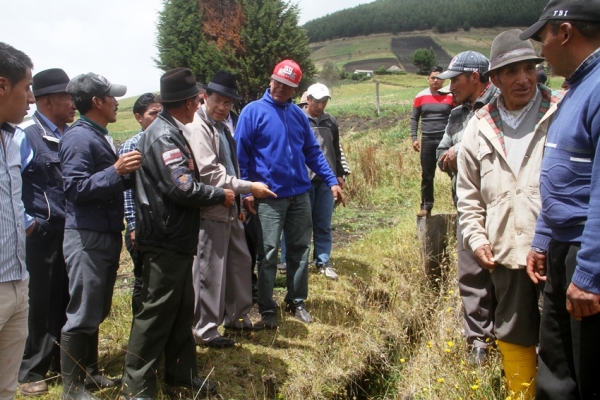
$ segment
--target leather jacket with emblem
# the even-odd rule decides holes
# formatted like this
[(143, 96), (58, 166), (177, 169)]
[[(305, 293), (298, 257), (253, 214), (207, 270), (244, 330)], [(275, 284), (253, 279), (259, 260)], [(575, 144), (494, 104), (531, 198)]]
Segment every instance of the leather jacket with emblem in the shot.
[(170, 114), (163, 110), (158, 117), (147, 129), (138, 144), (138, 149), (142, 155), (142, 166), (136, 173), (136, 241), (140, 244), (160, 247), (186, 254), (196, 255), (199, 234), (200, 208), (220, 204), (226, 200), (223, 189), (202, 184), (190, 147), (186, 141), (183, 132)]

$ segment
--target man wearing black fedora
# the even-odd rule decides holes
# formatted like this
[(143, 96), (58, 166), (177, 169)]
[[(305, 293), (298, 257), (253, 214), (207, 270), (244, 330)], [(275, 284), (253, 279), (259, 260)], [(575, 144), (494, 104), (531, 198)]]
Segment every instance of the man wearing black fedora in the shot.
[(61, 69), (55, 68), (40, 72), (33, 77), (33, 93), (35, 97), (37, 110), (31, 119), (21, 124), (15, 138), (21, 150), (23, 188), (22, 193), (27, 231), (26, 248), (26, 263), (30, 276), (30, 304), (28, 322), (29, 333), (18, 377), (20, 391), (24, 395), (39, 395), (49, 390), (45, 378), (53, 362), (57, 365), (60, 353), (58, 345), (61, 329), (66, 320), (66, 309), (68, 302), (68, 277), (62, 249), (64, 233), (65, 213), (65, 202), (58, 150), (58, 142), (68, 128), (67, 123), (73, 123), (76, 109), (71, 95), (66, 92), (69, 76)]
[(221, 70), (216, 73), (205, 87), (204, 104), (199, 108), (186, 136), (194, 154), (197, 163), (201, 181), (205, 184), (233, 190), (236, 195), (236, 202), (231, 208), (224, 208), (218, 205), (202, 209), (198, 253), (193, 266), (195, 297), (194, 335), (198, 343), (217, 348), (229, 347), (234, 344), (234, 340), (220, 335), (216, 328), (224, 322), (225, 328), (252, 330), (253, 325), (248, 316), (252, 307), (251, 276), (249, 269), (251, 258), (245, 238), (243, 222), (245, 217), (241, 210), (241, 199), (238, 195), (251, 193), (255, 198), (276, 197), (264, 183), (241, 180), (236, 153), (236, 144), (228, 127), (225, 122), (235, 101), (241, 98), (237, 92), (237, 85), (234, 74)]
[(126, 355), (123, 382), (123, 399), (151, 399), (155, 397), (157, 372), (163, 352), (165, 357), (165, 382), (171, 386), (181, 386), (206, 394), (215, 392), (216, 385), (197, 375), (195, 341), (192, 332), (194, 297), (192, 278), (192, 263), (197, 250), (200, 224), (200, 208), (218, 205), (228, 208), (234, 203), (234, 191), (205, 185), (200, 181), (199, 170), (184, 135), (190, 129), (185, 125), (192, 122), (199, 105), (199, 90), (192, 71), (186, 68), (177, 68), (167, 72), (161, 77), (159, 102), (163, 104), (163, 110), (152, 124), (148, 127), (138, 143), (138, 149), (143, 156), (142, 167), (136, 172), (136, 238), (143, 262), (141, 308), (134, 316)]

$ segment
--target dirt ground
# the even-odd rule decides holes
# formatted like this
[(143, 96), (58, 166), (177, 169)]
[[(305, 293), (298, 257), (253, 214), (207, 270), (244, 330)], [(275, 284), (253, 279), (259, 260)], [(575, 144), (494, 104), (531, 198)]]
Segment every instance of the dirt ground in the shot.
[(445, 67), (448, 65), (452, 58), (435, 40), (428, 36), (414, 36), (412, 37), (404, 37), (392, 38), (391, 42), (392, 50), (406, 71), (412, 73), (418, 72), (418, 70), (412, 63), (411, 56), (417, 49), (424, 48), (429, 49), (431, 46), (436, 56), (438, 65)]

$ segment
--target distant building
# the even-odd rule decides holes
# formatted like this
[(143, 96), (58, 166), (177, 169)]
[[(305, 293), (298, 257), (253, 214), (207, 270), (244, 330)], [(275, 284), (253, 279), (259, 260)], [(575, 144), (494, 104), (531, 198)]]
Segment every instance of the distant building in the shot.
[(403, 72), (404, 70), (400, 67), (396, 65), (393, 65), (386, 70), (389, 72)]
[(374, 71), (372, 70), (355, 69), (354, 74), (359, 74), (363, 73), (367, 75), (365, 76), (372, 77), (374, 75)]

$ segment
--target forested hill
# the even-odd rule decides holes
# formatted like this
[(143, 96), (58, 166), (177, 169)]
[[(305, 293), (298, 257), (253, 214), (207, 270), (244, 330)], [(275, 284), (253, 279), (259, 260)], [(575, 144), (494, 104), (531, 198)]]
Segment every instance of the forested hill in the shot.
[(526, 26), (536, 22), (548, 0), (378, 0), (372, 3), (360, 5), (350, 9), (342, 10), (308, 22), (303, 26), (307, 31), (310, 42), (318, 42), (330, 39), (388, 32), (393, 33), (418, 30), (435, 29), (442, 33), (463, 29), (467, 30), (471, 27), (520, 26)]

